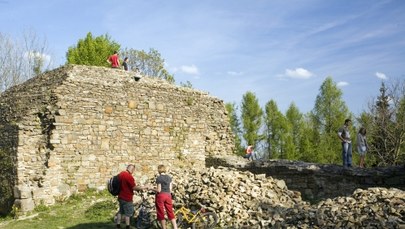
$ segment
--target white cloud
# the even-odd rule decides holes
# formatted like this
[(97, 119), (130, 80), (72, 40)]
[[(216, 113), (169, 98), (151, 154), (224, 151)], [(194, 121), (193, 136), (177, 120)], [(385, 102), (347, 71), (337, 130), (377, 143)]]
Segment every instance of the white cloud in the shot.
[(242, 72), (240, 72), (228, 71), (227, 74), (233, 76), (237, 76), (245, 74)]
[(311, 72), (303, 68), (297, 68), (293, 70), (291, 69), (286, 69), (285, 72), (284, 77), (286, 77), (298, 79), (308, 79), (315, 75)]
[(26, 52), (24, 55), (24, 57), (31, 60), (35, 59), (39, 59), (45, 62), (46, 63), (50, 62), (51, 58), (51, 56), (47, 54), (33, 51), (29, 51), (31, 52)]
[(376, 72), (375, 74), (377, 77), (378, 78), (384, 80), (388, 79), (388, 78), (385, 74), (380, 72)]
[(175, 68), (175, 71), (180, 71), (186, 73), (186, 74), (197, 75), (199, 74), (199, 72), (198, 68), (194, 65), (186, 66), (188, 65), (182, 65), (181, 67), (177, 68)]
[(339, 82), (337, 83), (337, 87), (343, 87), (349, 85), (349, 83), (344, 81)]

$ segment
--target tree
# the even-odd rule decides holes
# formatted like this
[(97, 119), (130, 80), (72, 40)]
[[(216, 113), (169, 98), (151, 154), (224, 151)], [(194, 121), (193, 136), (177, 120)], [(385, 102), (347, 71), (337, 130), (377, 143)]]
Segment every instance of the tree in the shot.
[(4, 34), (0, 33), (0, 91), (6, 90), (10, 87), (23, 82), (49, 69), (52, 65), (47, 46), (46, 39), (39, 38), (34, 31), (24, 31), (22, 40), (10, 37)]
[(314, 108), (311, 115), (313, 119), (313, 129), (319, 133), (318, 138), (313, 139), (318, 146), (317, 148), (318, 160), (319, 163), (340, 163), (341, 159), (341, 154), (340, 144), (338, 144), (337, 131), (343, 124), (345, 119), (352, 117), (345, 103), (341, 98), (342, 92), (336, 85), (336, 84), (331, 77), (327, 77), (320, 88), (320, 93), (317, 95)]
[(226, 103), (225, 106), (227, 113), (228, 113), (230, 125), (233, 133), (234, 134), (236, 154), (243, 155), (244, 155), (244, 149), (241, 144), (241, 136), (240, 138), (241, 133), (241, 129), (240, 122), (236, 113), (237, 111), (237, 109), (236, 104), (232, 103)]
[(109, 35), (107, 34), (96, 37), (94, 37), (90, 31), (84, 39), (80, 39), (75, 46), (69, 47), (66, 56), (68, 64), (76, 64), (92, 66), (103, 66), (108, 67), (110, 64), (106, 61), (109, 56), (113, 54), (114, 51), (119, 51), (120, 46), (117, 42), (113, 41)]
[(393, 83), (388, 89), (383, 81), (381, 84), (380, 94), (374, 104), (371, 108), (370, 111), (372, 123), (369, 133), (369, 138), (370, 154), (376, 157), (376, 163), (383, 166), (400, 164), (405, 162), (405, 154), (403, 150), (405, 147), (405, 94), (405, 81)]
[(288, 124), (287, 120), (283, 115), (278, 109), (276, 102), (274, 100), (270, 100), (265, 106), (265, 137), (266, 141), (267, 151), (269, 158), (278, 158), (287, 159), (289, 153), (293, 150), (292, 139), (290, 132), (290, 128)]
[(305, 161), (308, 162), (316, 162), (320, 161), (318, 158), (317, 146), (319, 137), (319, 133), (316, 129), (312, 128), (316, 125), (313, 124), (313, 120), (314, 120), (311, 116), (311, 112), (303, 117), (304, 120), (302, 130), (300, 136), (300, 144), (299, 142), (300, 150), (300, 155), (299, 160)]
[(254, 93), (248, 91), (243, 95), (242, 102), (242, 108), (241, 113), (243, 128), (243, 137), (248, 145), (256, 145), (256, 143), (262, 139), (262, 135), (259, 132), (262, 122), (262, 118), (263, 112)]
[(303, 122), (303, 117), (295, 103), (291, 103), (289, 107), (286, 112), (286, 118), (290, 127), (289, 129), (290, 131), (289, 135), (291, 136), (293, 145), (289, 154), (290, 155), (289, 159), (294, 160), (299, 160), (301, 156), (302, 153), (301, 148), (301, 135), (304, 135), (303, 128), (304, 123)]
[(143, 50), (139, 51), (134, 49), (128, 49), (128, 48), (121, 52), (121, 55), (129, 58), (128, 64), (131, 69), (138, 69), (142, 74), (167, 80), (168, 82), (175, 83), (174, 76), (167, 71), (164, 66), (164, 60), (161, 55), (158, 51), (154, 49), (150, 49), (148, 53)]

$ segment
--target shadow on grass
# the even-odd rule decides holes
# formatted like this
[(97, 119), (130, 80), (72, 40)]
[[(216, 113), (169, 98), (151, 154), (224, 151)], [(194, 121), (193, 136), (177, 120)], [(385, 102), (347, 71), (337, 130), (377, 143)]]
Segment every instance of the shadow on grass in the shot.
[[(115, 224), (111, 222), (98, 222), (93, 223), (86, 223), (75, 225), (76, 226), (67, 227), (67, 229), (94, 229), (115, 228)], [(123, 228), (125, 228), (124, 226)]]

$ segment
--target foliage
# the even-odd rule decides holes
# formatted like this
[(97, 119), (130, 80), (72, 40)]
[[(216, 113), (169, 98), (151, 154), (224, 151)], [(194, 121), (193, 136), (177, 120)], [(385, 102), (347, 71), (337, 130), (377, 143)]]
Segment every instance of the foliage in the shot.
[(342, 93), (341, 91), (331, 77), (327, 77), (321, 86), (320, 91), (316, 98), (315, 106), (311, 113), (311, 117), (313, 120), (313, 129), (319, 133), (316, 137), (319, 139), (311, 139), (315, 142), (318, 141), (317, 154), (319, 155), (317, 162), (326, 163), (338, 163), (341, 161), (340, 146), (337, 135), (337, 131), (343, 124), (345, 119), (351, 116), (345, 103), (342, 99)]
[[(131, 69), (140, 71), (142, 74), (167, 80), (168, 82), (173, 83), (175, 82), (173, 74), (172, 76), (169, 72), (165, 69), (164, 64), (164, 60), (159, 52), (155, 49), (151, 49), (147, 52), (143, 50), (138, 51), (140, 50), (130, 49), (127, 48), (120, 53), (124, 57), (128, 57), (128, 64)], [(191, 83), (186, 85), (192, 87)]]
[(278, 158), (287, 159), (287, 152), (291, 150), (292, 139), (290, 134), (289, 127), (287, 120), (283, 115), (278, 109), (276, 102), (274, 100), (270, 100), (265, 106), (265, 136), (268, 154), (270, 158)]
[(256, 145), (256, 143), (262, 139), (262, 135), (259, 133), (262, 123), (262, 118), (263, 112), (254, 93), (248, 91), (243, 95), (242, 104), (242, 108), (241, 113), (243, 128), (243, 137), (247, 144), (248, 145)]
[(193, 87), (191, 82), (189, 81), (184, 82), (186, 83), (180, 82), (180, 86), (188, 88), (192, 88)]
[(75, 46), (69, 47), (66, 56), (68, 64), (76, 64), (92, 66), (103, 66), (107, 67), (111, 65), (106, 61), (110, 55), (112, 55), (115, 51), (119, 51), (120, 46), (117, 42), (113, 41), (109, 35), (107, 34), (96, 37), (93, 37), (92, 32), (88, 32), (85, 38), (79, 40)]
[(293, 160), (299, 160), (303, 152), (301, 144), (301, 138), (306, 134), (303, 130), (304, 125), (303, 114), (301, 114), (298, 108), (295, 104), (296, 103), (291, 103), (289, 107), (286, 112), (286, 118), (290, 127), (289, 130), (290, 130), (289, 135), (291, 136), (292, 146), (288, 152), (288, 159)]
[(235, 143), (235, 153), (240, 155), (244, 155), (244, 147), (242, 147), (241, 138), (241, 125), (236, 112), (237, 112), (237, 107), (235, 103), (226, 103), (225, 106), (227, 112), (229, 117), (229, 120), (232, 131), (234, 135)]
[(24, 31), (22, 40), (10, 37), (5, 34), (0, 33), (0, 92), (9, 88), (10, 87), (23, 82), (49, 69), (51, 66), (46, 39), (38, 37), (34, 31)]
[(397, 165), (405, 162), (405, 154), (404, 150), (405, 144), (405, 88), (405, 81), (393, 83), (389, 88), (382, 81), (380, 89), (380, 94), (370, 109), (368, 119), (369, 124), (367, 124), (368, 128), (370, 154), (375, 157), (375, 162), (379, 165), (385, 166), (390, 165)]

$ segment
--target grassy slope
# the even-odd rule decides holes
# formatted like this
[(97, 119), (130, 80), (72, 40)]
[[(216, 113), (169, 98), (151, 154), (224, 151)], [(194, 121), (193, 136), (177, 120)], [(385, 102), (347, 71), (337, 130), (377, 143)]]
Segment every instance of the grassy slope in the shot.
[(117, 209), (116, 199), (107, 192), (106, 191), (99, 193), (89, 191), (88, 193), (74, 196), (63, 202), (57, 204), (51, 207), (39, 206), (30, 216), (22, 217), (18, 220), (15, 220), (10, 217), (0, 218), (0, 228), (27, 229), (25, 228), (36, 229), (44, 229), (51, 228), (60, 229), (64, 228), (68, 229), (115, 228), (112, 219)]

